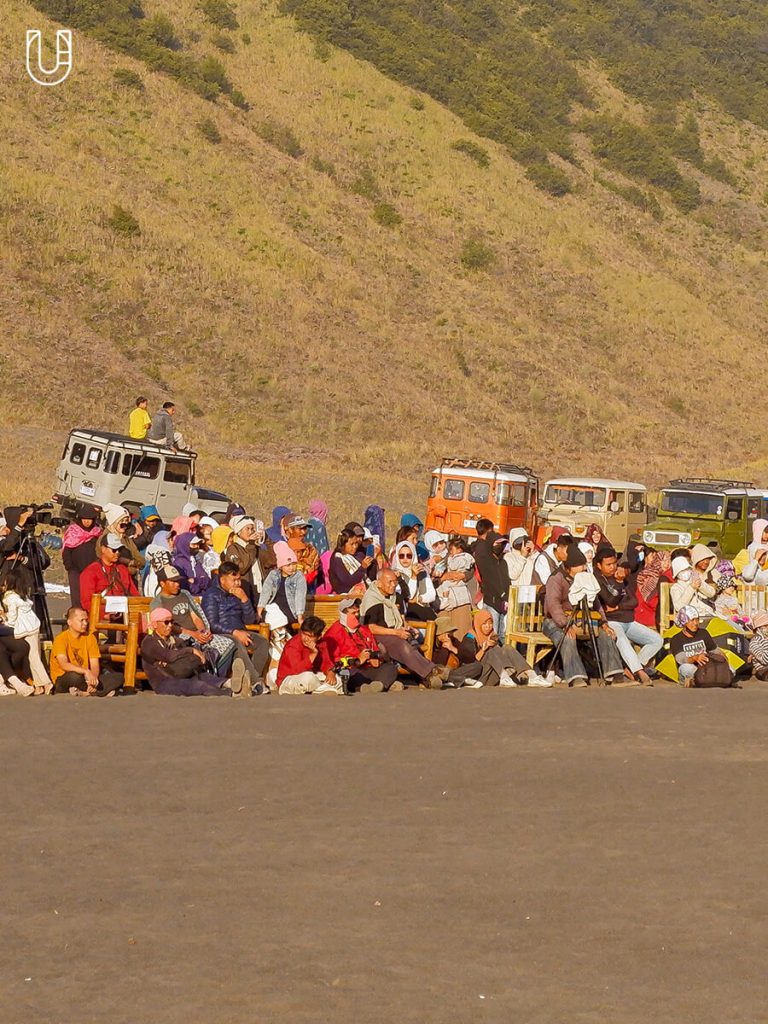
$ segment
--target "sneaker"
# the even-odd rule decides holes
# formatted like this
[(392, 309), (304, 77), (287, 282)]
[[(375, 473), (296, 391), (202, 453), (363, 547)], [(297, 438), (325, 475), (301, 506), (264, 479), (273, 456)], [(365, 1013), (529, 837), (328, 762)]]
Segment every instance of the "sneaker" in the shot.
[(562, 683), (562, 679), (551, 669), (546, 673), (546, 678), (548, 682), (548, 685), (552, 686), (557, 685)]
[(570, 688), (581, 688), (591, 686), (590, 681), (583, 677), (577, 677), (567, 683)]
[(34, 693), (34, 686), (24, 682), (22, 680), (12, 676), (9, 680), (9, 684), (13, 690), (21, 696), (26, 697), (32, 696)]
[(530, 687), (552, 687), (554, 683), (547, 678), (540, 675), (537, 673), (533, 672), (527, 676), (527, 685)]
[(506, 669), (501, 672), (499, 682), (499, 687), (517, 687), (518, 685), (517, 681), (509, 673)]
[(625, 688), (638, 687), (641, 685), (636, 679), (627, 679), (622, 676), (618, 676), (611, 679), (600, 680), (601, 684), (613, 688)]
[(477, 680), (467, 679), (463, 684), (462, 688), (482, 688), (483, 684), (478, 678)]
[(384, 686), (382, 682), (377, 680), (375, 680), (361, 685), (359, 691), (362, 694), (372, 694), (384, 692)]
[(405, 688), (404, 684), (399, 680), (395, 680), (390, 686), (386, 692), (404, 692)]
[(15, 695), (16, 691), (4, 683), (0, 683), (0, 696), (11, 695)]
[(447, 666), (436, 666), (434, 671), (438, 672), (443, 682), (447, 681), (448, 678), (452, 670)]
[(313, 694), (322, 695), (331, 694), (336, 695), (340, 695), (340, 685), (331, 685), (324, 682), (317, 687), (313, 692)]

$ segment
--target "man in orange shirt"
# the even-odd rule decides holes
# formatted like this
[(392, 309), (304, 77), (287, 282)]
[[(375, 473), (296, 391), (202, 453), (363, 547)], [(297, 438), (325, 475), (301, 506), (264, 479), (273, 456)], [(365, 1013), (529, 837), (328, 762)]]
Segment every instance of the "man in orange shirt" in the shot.
[(66, 614), (67, 627), (54, 640), (51, 654), (50, 673), (53, 684), (53, 693), (67, 693), (80, 696), (113, 696), (123, 683), (119, 674), (110, 672), (100, 673), (99, 651), (95, 637), (88, 632), (88, 615), (83, 609), (71, 607)]

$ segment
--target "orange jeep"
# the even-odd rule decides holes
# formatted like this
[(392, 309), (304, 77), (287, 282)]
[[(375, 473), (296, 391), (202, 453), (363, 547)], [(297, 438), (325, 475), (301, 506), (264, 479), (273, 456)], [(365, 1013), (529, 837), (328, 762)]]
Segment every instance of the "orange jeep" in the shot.
[(427, 505), (426, 528), (433, 529), (452, 535), (460, 535), (474, 538), (476, 522), (483, 517), (491, 520), (499, 533), (506, 534), (514, 527), (524, 526), (534, 537), (538, 496), (538, 481), (530, 469), (509, 464), (454, 458), (443, 460), (440, 466), (433, 470), (430, 494)]

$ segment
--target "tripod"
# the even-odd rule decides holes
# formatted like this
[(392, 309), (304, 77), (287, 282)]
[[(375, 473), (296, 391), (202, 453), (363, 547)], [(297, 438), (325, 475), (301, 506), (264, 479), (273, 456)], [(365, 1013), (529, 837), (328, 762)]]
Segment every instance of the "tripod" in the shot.
[(32, 579), (32, 594), (35, 611), (41, 623), (40, 634), (40, 640), (53, 640), (53, 635), (45, 588), (44, 575), (44, 570), (41, 563), (40, 549), (32, 534), (25, 531), (22, 536), (17, 555), (16, 561), (26, 566), (30, 572)]
[(588, 634), (600, 679), (604, 679), (602, 660), (600, 656), (596, 628), (591, 616), (591, 609), (587, 598), (583, 597), (579, 603), (572, 608), (566, 625), (552, 657), (551, 665), (556, 661), (569, 629), (575, 626), (578, 615), (582, 615), (585, 622), (584, 628)]

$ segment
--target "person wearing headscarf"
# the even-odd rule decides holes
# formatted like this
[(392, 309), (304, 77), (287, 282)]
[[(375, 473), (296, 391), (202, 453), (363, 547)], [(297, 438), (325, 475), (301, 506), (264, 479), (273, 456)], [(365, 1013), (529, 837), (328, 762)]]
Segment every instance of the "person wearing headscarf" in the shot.
[(584, 541), (580, 541), (578, 544), (579, 550), (584, 554), (586, 561), (587, 571), (591, 573), (593, 572), (593, 563), (595, 556), (595, 548), (591, 543)]
[(504, 552), (508, 541), (492, 529), (476, 542), (474, 549), (474, 555), (480, 579), (484, 606), (490, 610), (494, 620), (494, 629), (503, 644), (504, 638), (507, 604), (510, 585), (507, 563), (504, 559)]
[(419, 562), (426, 562), (429, 558), (429, 552), (421, 537), (423, 529), (423, 524), (417, 516), (411, 513), (402, 514), (401, 521), (401, 527), (415, 527), (417, 531), (416, 551)]
[(438, 597), (432, 580), (426, 569), (418, 563), (416, 547), (408, 540), (396, 544), (391, 563), (391, 567), (398, 577), (398, 587), (407, 608), (404, 614), (406, 618), (419, 621), (431, 621), (437, 617)]
[(328, 506), (323, 500), (315, 499), (309, 502), (306, 539), (307, 543), (314, 547), (320, 557), (326, 552), (330, 550), (330, 545), (327, 532)]
[[(694, 606), (702, 619), (709, 619), (714, 613), (714, 601), (704, 596), (703, 591), (705, 585), (700, 574), (695, 571), (688, 558), (678, 555), (672, 559), (671, 570), (674, 581), (670, 589), (670, 597), (673, 609), (677, 611), (686, 606)], [(714, 586), (710, 590), (714, 598)]]
[(745, 567), (756, 558), (756, 553), (759, 548), (768, 550), (768, 519), (761, 518), (755, 520), (752, 525), (752, 542), (738, 553), (733, 560), (733, 571), (735, 575), (743, 576)]
[(441, 575), (446, 571), (448, 552), (448, 538), (446, 534), (435, 530), (427, 530), (424, 536), (424, 543), (429, 553), (429, 558), (422, 564), (431, 575)]
[(246, 515), (237, 515), (230, 522), (233, 536), (223, 555), (222, 561), (233, 562), (240, 570), (242, 586), (255, 608), (259, 605), (259, 596), (264, 578), (274, 564), (272, 550), (262, 552), (265, 536), (264, 524)]
[(635, 621), (651, 629), (658, 629), (658, 608), (660, 592), (660, 585), (662, 580), (671, 581), (671, 556), (669, 551), (661, 551), (651, 550), (647, 554), (642, 567), (636, 575), (635, 580), (635, 587), (638, 603), (635, 612)]
[(71, 606), (80, 607), (80, 592), (79, 585), (80, 573), (92, 562), (96, 560), (96, 540), (101, 534), (98, 509), (94, 506), (86, 503), (77, 503), (75, 510), (75, 518), (66, 529), (63, 536), (62, 551), (62, 561), (68, 576)]
[(143, 573), (141, 590), (144, 596), (154, 598), (157, 592), (158, 584), (157, 574), (163, 568), (172, 564), (172, 554), (169, 531), (163, 530), (155, 534), (150, 545), (145, 549), (146, 563)]
[[(137, 577), (139, 573), (145, 566), (145, 556), (139, 550), (133, 535), (131, 517), (129, 511), (122, 506), (112, 503), (108, 503), (103, 510), (106, 528), (96, 542), (96, 558), (100, 557), (101, 548), (111, 537), (121, 541), (119, 552), (119, 564), (125, 566), (133, 577)], [(139, 523), (138, 529), (143, 530)]]
[(177, 568), (183, 578), (182, 587), (192, 595), (198, 597), (202, 595), (210, 584), (210, 578), (203, 568), (199, 555), (200, 540), (195, 533), (188, 532), (181, 534), (175, 538), (172, 564)]
[(286, 540), (283, 528), (283, 521), (286, 516), (290, 515), (291, 511), (287, 506), (275, 506), (272, 511), (272, 525), (266, 529), (266, 538), (273, 544)]
[(368, 506), (364, 512), (363, 527), (370, 531), (371, 536), (374, 540), (375, 545), (377, 542), (382, 552), (386, 551), (385, 520), (385, 511), (381, 506), (374, 504)]
[(518, 527), (511, 530), (509, 536), (509, 548), (504, 555), (511, 586), (527, 586), (531, 584), (536, 560), (539, 554), (525, 527)]
[(513, 687), (523, 682), (527, 685), (537, 687), (549, 687), (553, 685), (551, 681), (537, 673), (525, 660), (513, 646), (500, 646), (499, 638), (494, 629), (493, 617), (488, 609), (478, 609), (473, 616), (471, 629), (458, 644), (458, 654), (463, 664), (472, 661), (479, 662), (482, 666), (481, 683), (485, 686)]

